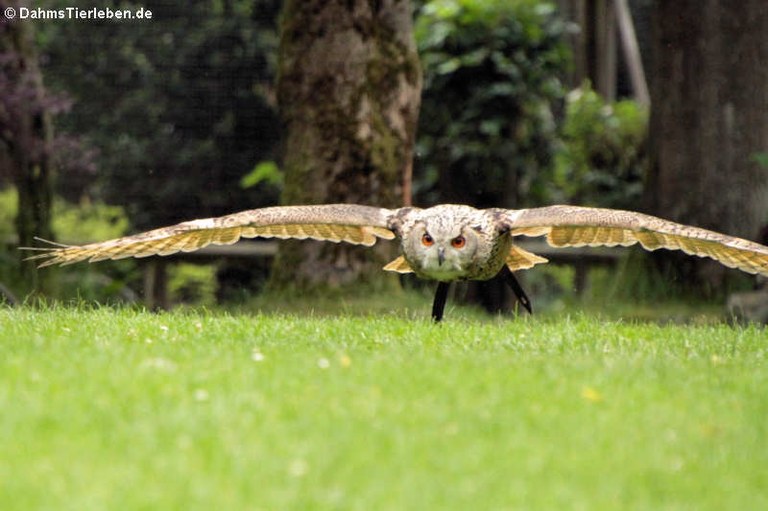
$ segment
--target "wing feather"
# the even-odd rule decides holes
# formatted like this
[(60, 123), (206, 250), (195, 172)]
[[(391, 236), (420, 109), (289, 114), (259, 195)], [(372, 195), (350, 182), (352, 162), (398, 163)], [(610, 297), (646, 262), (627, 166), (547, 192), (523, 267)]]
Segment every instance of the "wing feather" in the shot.
[(550, 206), (539, 208), (506, 211), (503, 220), (513, 236), (546, 236), (547, 242), (554, 247), (607, 246), (629, 246), (638, 243), (645, 249), (651, 251), (661, 248), (679, 250), (691, 255), (711, 258), (729, 267), (755, 274), (768, 275), (768, 247), (743, 239), (704, 229), (673, 222), (656, 217), (635, 212), (609, 209), (568, 206)]
[(242, 238), (285, 238), (322, 240), (372, 246), (378, 238), (393, 239), (396, 235), (388, 228), (390, 216), (397, 211), (361, 205), (333, 204), (329, 205), (272, 207), (245, 211), (221, 217), (195, 220), (116, 239), (79, 246), (69, 246), (50, 243), (53, 247), (29, 249), (42, 252), (27, 258), (40, 261), (39, 266), (66, 265), (86, 260), (90, 262), (131, 257), (144, 257), (194, 251), (211, 244), (224, 245), (235, 243)]
[(409, 263), (405, 260), (404, 256), (401, 255), (383, 267), (383, 270), (395, 272), (404, 274), (407, 273), (413, 273), (413, 269), (411, 268)]
[(506, 264), (511, 271), (516, 271), (531, 268), (537, 264), (548, 263), (547, 259), (538, 255), (523, 249), (519, 246), (513, 245), (510, 249), (510, 251), (505, 260)]

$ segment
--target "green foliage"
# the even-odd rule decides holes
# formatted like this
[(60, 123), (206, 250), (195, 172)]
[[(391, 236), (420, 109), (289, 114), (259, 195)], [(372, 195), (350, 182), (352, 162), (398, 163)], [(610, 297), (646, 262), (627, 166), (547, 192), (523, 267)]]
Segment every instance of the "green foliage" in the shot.
[[(108, 205), (101, 202), (84, 199), (79, 204), (72, 204), (60, 198), (55, 198), (53, 209), (53, 229), (57, 234), (64, 233), (67, 242), (87, 242), (112, 238), (124, 235), (127, 231), (129, 223), (122, 207)], [(12, 186), (0, 190), (0, 239), (7, 241), (14, 239), (15, 233), (12, 227), (17, 212), (18, 202), (16, 190)]]
[[(214, 216), (277, 202), (279, 188), (267, 179), (246, 189), (239, 182), (259, 161), (274, 160), (279, 132), (272, 90), (277, 43), (276, 20), (281, 3), (277, 0), (209, 0), (191, 3), (178, 0), (148, 3), (119, 0), (82, 0), (78, 8), (148, 8), (153, 14), (151, 21), (90, 20), (86, 23), (37, 23), (36, 31), (46, 85), (72, 99), (72, 109), (56, 119), (56, 132), (85, 141), (92, 152), (90, 168), (61, 167), (56, 186), (57, 193), (76, 204), (86, 197), (94, 204), (106, 203), (120, 205), (130, 218), (133, 230), (148, 229), (192, 218)], [(76, 290), (85, 298), (99, 297), (102, 289), (140, 287), (140, 276), (136, 262), (122, 262), (99, 267), (76, 266), (57, 274), (63, 280), (80, 277), (78, 286), (60, 285), (61, 297)], [(115, 234), (86, 223), (81, 216), (102, 215), (115, 218), (104, 206), (98, 211), (57, 212), (57, 236), (66, 241), (105, 239)], [(60, 9), (72, 5), (65, 0), (43, 0), (35, 4), (41, 8)], [(98, 225), (110, 228), (109, 222)]]
[(18, 299), (18, 295), (24, 288), (21, 281), (19, 258), (15, 251), (17, 244), (17, 234), (14, 227), (18, 200), (16, 192), (13, 188), (0, 189), (0, 287), (0, 304), (4, 303), (6, 289), (14, 298)]
[[(128, 230), (128, 220), (122, 208), (118, 206), (110, 206), (103, 203), (84, 200), (77, 204), (72, 204), (60, 198), (54, 197), (52, 225), (55, 234), (63, 233), (65, 243), (81, 243), (123, 236)], [(50, 290), (53, 295), (65, 298), (76, 297), (109, 301), (117, 297), (124, 300), (133, 298), (132, 293), (125, 288), (125, 281), (135, 270), (136, 266), (134, 262), (124, 261), (118, 264), (110, 266), (110, 271), (105, 274), (86, 265), (80, 265), (69, 267), (65, 275), (60, 275), (62, 280)], [(21, 297), (26, 290), (25, 283), (19, 281), (18, 269), (20, 258), (26, 255), (19, 252), (15, 232), (12, 228), (17, 212), (17, 194), (15, 188), (9, 187), (0, 191), (0, 239), (3, 243), (3, 249), (0, 253), (0, 281), (9, 287)], [(54, 268), (42, 271), (55, 272)]]
[(761, 167), (768, 168), (768, 152), (757, 152), (752, 155), (752, 160), (759, 164)]
[(0, 239), (4, 243), (16, 238), (16, 232), (14, 226), (16, 213), (18, 206), (18, 195), (13, 187), (8, 187), (0, 190)]
[(632, 209), (638, 207), (642, 193), (645, 170), (648, 121), (648, 109), (631, 100), (624, 100), (613, 103), (607, 102), (586, 83), (582, 87), (571, 92), (567, 97), (566, 113), (562, 128), (562, 150), (558, 152), (552, 182), (559, 196), (554, 199), (559, 202), (569, 202), (584, 205), (594, 205)]
[(262, 183), (266, 183), (276, 187), (282, 187), (283, 181), (283, 175), (280, 169), (274, 161), (264, 161), (259, 163), (248, 173), (243, 176), (240, 181), (241, 188), (252, 188)]
[(37, 509), (366, 509), (389, 510), (586, 509), (599, 511), (621, 509), (763, 509), (768, 507), (768, 452), (765, 448), (768, 373), (765, 369), (765, 329), (721, 325), (669, 326), (602, 321), (584, 317), (549, 320), (471, 322), (452, 319), (442, 326), (398, 316), (313, 318), (280, 315), (156, 314), (123, 309), (31, 309), (0, 309), (0, 439), (0, 507), (5, 511)]
[[(58, 271), (59, 282), (52, 291), (51, 297), (61, 299), (77, 299), (102, 302), (132, 302), (138, 300), (138, 295), (133, 289), (142, 286), (141, 270), (136, 260), (124, 260), (95, 266), (84, 264), (69, 266), (65, 271)], [(124, 236), (129, 231), (129, 221), (122, 207), (109, 205), (84, 199), (78, 204), (71, 204), (60, 198), (54, 198), (53, 229), (63, 243), (78, 244)], [(172, 302), (207, 306), (214, 305), (216, 301), (216, 267), (212, 265), (175, 264), (170, 266), (168, 286)], [(15, 243), (9, 243), (0, 254), (0, 281), (18, 293), (23, 287), (17, 278), (19, 256)], [(16, 192), (12, 187), (0, 191), (0, 239), (7, 241), (14, 239), (14, 233), (11, 228), (16, 212)], [(56, 272), (52, 267), (41, 271)]]
[(425, 79), (417, 152), (418, 189), (429, 202), (435, 202), (434, 186), (440, 177), (442, 200), (460, 199), (479, 205), (513, 205), (525, 197), (526, 202), (540, 201), (547, 191), (542, 172), (550, 164), (556, 139), (555, 111), (564, 93), (560, 78), (569, 62), (565, 37), (570, 27), (558, 17), (551, 2), (524, 0), (435, 0), (424, 4), (419, 12), (416, 25), (416, 37), (420, 49)]
[[(52, 295), (64, 299), (80, 299), (98, 301), (106, 303), (123, 302), (131, 302), (138, 299), (129, 286), (132, 281), (140, 281), (140, 276), (136, 260), (124, 260), (104, 266), (94, 266), (82, 264), (67, 267), (64, 272), (49, 268), (40, 271), (55, 272), (59, 279), (58, 288)], [(77, 204), (71, 204), (58, 197), (54, 199), (52, 229), (62, 243), (79, 244), (125, 236), (129, 228), (129, 221), (122, 207), (108, 205), (98, 201), (83, 199)]]
[(115, 238), (126, 234), (129, 227), (129, 221), (122, 206), (111, 206), (98, 201), (93, 202), (86, 199), (81, 200), (79, 204), (71, 204), (59, 198), (54, 200), (53, 215), (53, 231), (60, 236), (64, 236), (64, 242), (80, 243)]
[[(66, 273), (59, 276), (64, 281), (59, 298), (72, 298), (76, 296), (80, 299), (105, 302), (124, 301), (134, 301), (138, 299), (137, 294), (131, 289), (140, 287), (142, 283), (140, 267), (136, 260), (126, 260), (98, 266), (80, 265), (68, 267)], [(84, 201), (77, 205), (69, 204), (57, 198), (54, 205), (54, 229), (56, 233), (66, 233), (65, 242), (82, 243), (119, 237), (126, 234), (130, 225), (122, 207)], [(199, 306), (210, 306), (216, 304), (216, 266), (179, 263), (168, 266), (168, 287), (171, 301), (175, 304), (193, 304)], [(71, 294), (74, 289), (77, 295)]]
[(168, 287), (171, 299), (175, 303), (193, 304), (197, 306), (212, 306), (216, 304), (216, 289), (217, 285), (216, 274), (216, 267), (212, 265), (201, 265), (185, 263), (170, 265)]
[[(86, 264), (73, 265), (57, 274), (59, 281), (52, 291), (51, 297), (61, 299), (76, 299), (104, 302), (131, 302), (139, 300), (137, 294), (133, 289), (142, 286), (141, 271), (137, 260), (124, 260), (94, 266)], [(77, 244), (125, 236), (129, 229), (129, 221), (122, 207), (108, 205), (83, 199), (79, 204), (72, 204), (60, 198), (54, 198), (53, 228), (62, 243)], [(175, 303), (193, 304), (199, 306), (210, 306), (216, 303), (216, 265), (198, 265), (181, 263), (169, 266), (169, 289), (171, 301)], [(18, 280), (18, 264), (20, 255), (15, 242), (15, 233), (12, 228), (17, 206), (17, 194), (13, 188), (0, 189), (0, 239), (3, 243), (0, 252), (0, 281), (21, 297), (24, 287)], [(56, 268), (49, 268), (41, 271), (56, 272)]]
[[(258, 161), (274, 159), (278, 132), (271, 91), (277, 42), (276, 24), (279, 2), (275, 0), (250, 0), (185, 2), (178, 0), (145, 4), (118, 0), (90, 0), (78, 3), (78, 8), (149, 8), (153, 13), (152, 21), (120, 23), (92, 20), (87, 23), (38, 23), (46, 84), (67, 92), (74, 102), (70, 113), (58, 120), (57, 130), (82, 135), (97, 151), (95, 185), (93, 176), (75, 175), (59, 180), (58, 189), (72, 200), (85, 193), (124, 207), (136, 228), (150, 228), (190, 218), (218, 215), (277, 201), (277, 190), (273, 187), (240, 188), (239, 181)], [(61, 8), (69, 5), (66, 0), (46, 0), (44, 7)]]

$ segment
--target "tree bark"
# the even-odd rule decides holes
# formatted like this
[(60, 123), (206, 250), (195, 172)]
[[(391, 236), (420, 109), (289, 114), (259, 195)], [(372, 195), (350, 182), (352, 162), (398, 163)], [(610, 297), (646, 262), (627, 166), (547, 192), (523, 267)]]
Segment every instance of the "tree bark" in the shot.
[[(6, 155), (0, 160), (10, 167), (2, 171), (12, 176), (18, 195), (18, 208), (16, 222), (19, 246), (33, 246), (35, 235), (52, 240), (51, 219), (52, 197), (52, 165), (51, 156), (52, 126), (33, 37), (32, 27), (28, 22), (4, 20), (0, 25), (0, 52), (3, 56), (0, 79), (3, 83), (2, 114), (0, 118), (0, 148)], [(21, 276), (30, 289), (42, 291), (45, 283), (38, 274), (34, 262), (20, 261)], [(18, 2), (0, 1), (0, 8), (4, 9), (10, 6), (18, 9)]]
[[(763, 0), (732, 2), (728, 0), (687, 0), (669, 1), (657, 0), (655, 6), (651, 126), (650, 130), (652, 159), (646, 196), (648, 207), (653, 213), (678, 221), (753, 239), (768, 220), (768, 169), (755, 157), (768, 149), (768, 11)], [(682, 257), (666, 258), (666, 272), (690, 289), (708, 294), (722, 291), (734, 273), (708, 261)]]
[[(403, 204), (402, 187), (403, 177), (411, 161), (420, 95), (421, 74), (412, 31), (411, 9), (409, 0), (287, 0), (283, 8), (279, 58), (278, 97), (284, 140), (282, 165), (285, 172), (284, 204), (311, 203), (358, 203), (389, 207)], [(375, 251), (342, 245), (297, 242), (283, 244), (273, 268), (272, 286), (311, 287), (320, 284), (340, 285), (368, 278), (369, 272), (379, 272), (383, 257)]]

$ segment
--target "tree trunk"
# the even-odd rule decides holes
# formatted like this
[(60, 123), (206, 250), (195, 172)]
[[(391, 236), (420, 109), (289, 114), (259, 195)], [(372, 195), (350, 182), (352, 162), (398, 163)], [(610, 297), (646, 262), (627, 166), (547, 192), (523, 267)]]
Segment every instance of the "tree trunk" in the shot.
[[(2, 170), (12, 176), (18, 195), (18, 208), (16, 223), (19, 246), (30, 246), (34, 245), (34, 235), (52, 240), (51, 221), (52, 191), (52, 164), (50, 154), (52, 127), (41, 73), (39, 69), (31, 24), (27, 22), (15, 21), (0, 24), (0, 52), (3, 56), (0, 79), (3, 83), (2, 115), (0, 119), (0, 149), (6, 153), (0, 160), (11, 168)], [(33, 262), (21, 261), (21, 276), (30, 289), (41, 291), (44, 283), (40, 279)], [(0, 1), (0, 8), (4, 10), (10, 6), (18, 8), (17, 3)]]
[[(674, 220), (753, 239), (768, 220), (768, 167), (760, 164), (758, 155), (768, 150), (768, 11), (763, 0), (746, 0), (739, 2), (724, 0), (687, 0), (669, 1), (657, 0), (655, 6), (651, 130), (652, 163), (647, 190), (647, 203), (651, 212)], [(689, 289), (701, 293), (722, 292), (733, 273), (710, 261), (683, 257), (667, 258), (666, 271)]]
[[(278, 99), (284, 135), (283, 166), (285, 173), (284, 204), (337, 203), (358, 203), (396, 208), (403, 203), (402, 190), (403, 177), (411, 161), (420, 94), (421, 74), (412, 31), (411, 9), (409, 0), (287, 0), (283, 8), (279, 59)], [(310, 287), (320, 284), (339, 285), (356, 281), (380, 270), (382, 255), (370, 249), (312, 242), (295, 242), (282, 245), (273, 270), (272, 286)]]

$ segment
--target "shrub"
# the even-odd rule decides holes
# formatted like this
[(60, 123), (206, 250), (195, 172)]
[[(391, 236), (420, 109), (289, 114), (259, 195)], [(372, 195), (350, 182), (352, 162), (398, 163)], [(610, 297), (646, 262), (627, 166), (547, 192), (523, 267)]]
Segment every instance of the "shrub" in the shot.
[[(422, 201), (460, 200), (478, 205), (516, 205), (524, 196), (527, 203), (545, 200), (546, 188), (542, 171), (550, 165), (557, 139), (555, 117), (564, 93), (560, 78), (569, 62), (565, 39), (569, 26), (558, 17), (554, 5), (548, 2), (527, 0), (435, 0), (422, 5), (416, 24), (416, 37), (421, 53), (425, 79), (417, 151), (417, 181), (414, 186)], [(434, 190), (439, 180), (442, 197), (437, 197)]]
[[(70, 203), (60, 198), (55, 198), (53, 208), (53, 230), (61, 236), (65, 243), (79, 243), (122, 236), (128, 228), (128, 220), (122, 208), (118, 206), (111, 206), (98, 202), (83, 201), (77, 204)], [(65, 298), (75, 297), (106, 301), (135, 299), (135, 295), (126, 286), (127, 281), (137, 278), (136, 264), (128, 261), (124, 261), (119, 264), (111, 266), (108, 274), (87, 265), (76, 265), (68, 268), (66, 273), (60, 272), (53, 290), (57, 297)], [(2, 244), (0, 251), (0, 282), (4, 284), (20, 298), (28, 287), (19, 280), (19, 262), (21, 255), (18, 251), (14, 225), (18, 204), (16, 190), (11, 186), (0, 191), (0, 237)], [(45, 269), (50, 272), (55, 270)]]
[(569, 202), (584, 205), (634, 209), (639, 206), (643, 188), (643, 178), (645, 171), (648, 109), (631, 100), (623, 100), (612, 103), (606, 101), (592, 89), (588, 82), (567, 95), (566, 113), (562, 128), (562, 145), (556, 159), (556, 166), (551, 180), (557, 189), (554, 199), (558, 202)]

